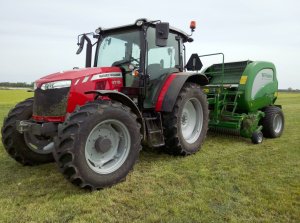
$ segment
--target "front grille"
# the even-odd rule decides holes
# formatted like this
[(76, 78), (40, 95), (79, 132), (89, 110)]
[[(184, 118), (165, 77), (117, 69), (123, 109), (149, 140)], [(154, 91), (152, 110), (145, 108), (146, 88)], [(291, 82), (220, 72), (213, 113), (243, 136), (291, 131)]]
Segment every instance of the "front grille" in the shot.
[(33, 115), (38, 116), (64, 116), (66, 113), (68, 99), (69, 93), (70, 88), (65, 88), (53, 89), (43, 90), (39, 88), (38, 87), (35, 91), (34, 96)]

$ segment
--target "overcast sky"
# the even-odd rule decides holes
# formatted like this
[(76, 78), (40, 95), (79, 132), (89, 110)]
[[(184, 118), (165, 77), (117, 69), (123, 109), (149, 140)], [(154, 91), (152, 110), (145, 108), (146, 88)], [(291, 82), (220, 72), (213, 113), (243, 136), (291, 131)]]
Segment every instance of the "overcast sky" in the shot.
[[(153, 0), (149, 1), (135, 0), (120, 1), (82, 0), (65, 1), (61, 0), (12, 0), (6, 1), (0, 0), (0, 82), (31, 82), (45, 75), (59, 71), (71, 69), (75, 66), (84, 67), (84, 53), (79, 56), (75, 55), (77, 48), (76, 42), (78, 34), (93, 31), (100, 26), (105, 28), (132, 23), (138, 18), (158, 19), (168, 22), (173, 26), (188, 32), (190, 19), (197, 21), (197, 28), (193, 36), (194, 42), (187, 45), (188, 55), (195, 52), (202, 54), (218, 52), (224, 52), (226, 62), (251, 59), (252, 60), (265, 60), (273, 62), (277, 68), (279, 83), (280, 88), (300, 88), (300, 0), (253, 0), (249, 1), (225, 0), (207, 0), (171, 1)], [(205, 61), (209, 66), (209, 61)]]

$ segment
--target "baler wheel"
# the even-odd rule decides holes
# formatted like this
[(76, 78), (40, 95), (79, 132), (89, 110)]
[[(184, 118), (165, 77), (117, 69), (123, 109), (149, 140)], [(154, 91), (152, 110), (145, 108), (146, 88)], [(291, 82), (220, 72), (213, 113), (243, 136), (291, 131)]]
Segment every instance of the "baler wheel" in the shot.
[(29, 98), (17, 104), (14, 108), (9, 111), (8, 116), (4, 120), (3, 126), (1, 130), (2, 136), (2, 141), (5, 149), (10, 156), (20, 163), (24, 165), (36, 165), (53, 161), (52, 150), (42, 150), (53, 141), (45, 137), (37, 136), (27, 132), (22, 135), (16, 128), (16, 120), (27, 120), (31, 119), (33, 111), (33, 98)]
[(163, 114), (163, 121), (164, 133), (166, 145), (166, 149), (168, 153), (175, 155), (188, 155), (197, 152), (200, 148), (205, 139), (208, 127), (208, 106), (206, 96), (202, 91), (199, 85), (192, 83), (186, 83), (181, 90), (178, 96), (172, 112)]
[(123, 181), (136, 162), (141, 148), (141, 144), (140, 125), (137, 120), (137, 116), (126, 106), (116, 101), (99, 101), (91, 102), (81, 107), (70, 115), (59, 131), (58, 136), (55, 142), (54, 156), (59, 167), (64, 176), (72, 183), (82, 188), (92, 189), (91, 190), (109, 187), (121, 181)]
[(255, 131), (252, 135), (251, 140), (253, 144), (258, 144), (262, 143), (263, 139), (263, 133), (260, 131), (256, 132)]
[(262, 120), (262, 124), (263, 128), (262, 131), (264, 136), (268, 138), (275, 138), (280, 137), (283, 131), (284, 127), (284, 116), (282, 111), (279, 107), (273, 106), (269, 106), (264, 109), (265, 115), (265, 116)]

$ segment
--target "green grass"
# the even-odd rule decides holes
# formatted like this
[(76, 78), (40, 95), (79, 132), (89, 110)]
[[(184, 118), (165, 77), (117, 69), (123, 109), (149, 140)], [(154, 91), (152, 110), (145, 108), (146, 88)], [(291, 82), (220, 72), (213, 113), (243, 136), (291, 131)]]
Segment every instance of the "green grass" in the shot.
[[(246, 139), (209, 134), (201, 151), (194, 155), (183, 158), (170, 156), (150, 149), (141, 152), (140, 160), (125, 181), (111, 188), (93, 192), (78, 189), (63, 178), (54, 163), (33, 167), (23, 167), (9, 157), (4, 150), (0, 143), (0, 222), (300, 222), (300, 94), (279, 94), (278, 104), (282, 104), (286, 119), (286, 128), (281, 138), (275, 139), (265, 139), (261, 145), (253, 145)], [(31, 96), (33, 94), (18, 90), (0, 90), (0, 124), (10, 108), (19, 101)]]

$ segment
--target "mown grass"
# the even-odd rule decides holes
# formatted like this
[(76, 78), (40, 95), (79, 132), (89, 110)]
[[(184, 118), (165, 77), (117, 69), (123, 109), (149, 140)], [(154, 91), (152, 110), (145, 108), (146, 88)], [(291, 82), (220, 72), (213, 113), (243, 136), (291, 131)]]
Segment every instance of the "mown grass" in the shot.
[[(125, 181), (111, 188), (93, 192), (81, 190), (67, 182), (58, 171), (54, 163), (33, 167), (23, 167), (10, 158), (5, 152), (2, 143), (0, 146), (0, 222), (300, 222), (300, 94), (280, 94), (278, 103), (282, 104), (286, 119), (286, 126), (283, 136), (277, 139), (267, 139), (260, 145), (252, 145), (249, 140), (221, 135), (209, 134), (201, 151), (194, 155), (185, 158), (169, 156), (157, 150), (141, 151), (140, 160)], [(33, 94), (18, 90), (1, 90), (0, 95), (0, 124), (10, 108), (19, 101), (31, 96)]]

